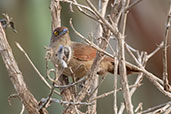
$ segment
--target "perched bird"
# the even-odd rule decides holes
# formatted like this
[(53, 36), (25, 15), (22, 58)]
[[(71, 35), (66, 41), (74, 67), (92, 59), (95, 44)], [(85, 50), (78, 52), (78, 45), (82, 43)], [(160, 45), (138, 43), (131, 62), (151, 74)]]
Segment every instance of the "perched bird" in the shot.
[[(57, 27), (52, 33), (50, 44), (50, 49), (52, 50), (52, 54), (50, 58), (53, 64), (64, 68), (64, 70), (63, 74), (67, 76), (71, 76), (77, 78), (75, 79), (79, 79), (84, 76), (88, 73), (96, 56), (97, 50), (94, 48), (88, 45), (82, 43), (74, 42), (71, 41), (68, 28), (64, 27)], [(106, 56), (105, 56), (103, 60), (101, 61), (98, 72), (96, 72), (100, 75), (103, 75), (107, 73), (107, 72), (112, 73), (114, 73), (114, 59), (110, 57)], [(127, 73), (130, 74), (138, 71), (135, 70), (127, 66), (126, 65), (127, 71)]]

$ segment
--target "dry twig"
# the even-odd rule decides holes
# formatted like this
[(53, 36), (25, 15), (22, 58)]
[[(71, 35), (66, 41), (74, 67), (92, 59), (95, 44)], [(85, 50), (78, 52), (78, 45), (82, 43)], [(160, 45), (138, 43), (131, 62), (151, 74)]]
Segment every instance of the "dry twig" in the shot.
[(123, 6), (122, 5), (123, 9), (122, 16), (121, 22), (122, 20), (121, 29), (122, 27), (121, 33), (118, 38), (118, 42), (119, 52), (118, 54), (119, 58), (119, 70), (121, 77), (121, 82), (123, 90), (123, 95), (126, 109), (128, 114), (134, 114), (133, 107), (131, 99), (131, 95), (130, 94), (128, 82), (126, 70), (125, 57), (125, 47), (124, 49), (125, 45), (124, 47), (125, 41), (125, 32), (126, 28), (127, 16), (128, 12), (126, 11), (126, 7), (128, 7), (130, 2), (130, 0), (125, 0), (127, 1), (122, 1), (123, 3), (122, 2)]
[(168, 60), (167, 56), (168, 50), (167, 52), (168, 44), (168, 39), (169, 29), (171, 25), (171, 4), (170, 2), (169, 14), (168, 12), (167, 23), (166, 21), (167, 24), (166, 25), (164, 37), (164, 41), (163, 54), (163, 79), (164, 85), (163, 85), (165, 90), (171, 92), (171, 86), (169, 85), (168, 78), (168, 66), (167, 68), (168, 64), (167, 66), (168, 62), (167, 58)]

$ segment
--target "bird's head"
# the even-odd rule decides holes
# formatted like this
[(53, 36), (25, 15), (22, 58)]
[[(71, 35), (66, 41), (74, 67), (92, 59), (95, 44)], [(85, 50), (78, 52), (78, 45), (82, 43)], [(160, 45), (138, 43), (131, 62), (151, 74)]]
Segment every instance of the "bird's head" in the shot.
[(57, 27), (52, 33), (51, 40), (51, 44), (56, 42), (61, 43), (66, 43), (64, 42), (68, 43), (66, 42), (70, 41), (69, 31), (67, 27), (61, 26), (63, 27)]

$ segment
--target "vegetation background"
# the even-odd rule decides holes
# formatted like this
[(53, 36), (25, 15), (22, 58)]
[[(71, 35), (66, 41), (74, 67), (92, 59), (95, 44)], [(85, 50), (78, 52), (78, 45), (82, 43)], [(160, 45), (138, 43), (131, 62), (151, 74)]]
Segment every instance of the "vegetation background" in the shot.
[[(13, 19), (16, 28), (18, 32), (16, 35), (10, 28), (6, 30), (7, 37), (19, 66), (24, 75), (24, 79), (28, 87), (36, 98), (39, 100), (43, 97), (47, 97), (49, 90), (40, 79), (25, 57), (14, 44), (15, 41), (19, 42), (23, 47), (41, 73), (45, 75), (45, 62), (44, 58), (45, 52), (44, 46), (48, 46), (49, 44), (51, 33), (51, 17), (49, 8), (50, 0), (0, 0), (0, 18), (3, 18), (2, 13), (8, 13)], [(128, 16), (128, 25), (126, 30), (127, 34), (126, 41), (132, 46), (137, 49), (141, 51), (145, 51), (150, 52), (156, 48), (159, 43), (163, 40), (168, 10), (169, 8), (169, 0), (144, 0), (132, 8)], [(11, 107), (8, 103), (8, 97), (15, 92), (1, 58), (0, 59), (0, 109), (2, 114), (18, 114), (21, 109), (21, 102), (17, 99), (12, 99), (11, 104)], [(81, 41), (73, 32), (70, 27), (69, 23), (69, 19), (73, 17), (73, 22), (78, 31), (87, 37), (89, 33), (94, 31), (96, 23), (90, 19), (86, 17), (75, 9), (74, 8), (74, 12), (70, 12), (69, 5), (61, 2), (62, 7), (62, 11), (61, 15), (62, 21), (62, 25), (66, 26), (70, 28), (70, 33), (72, 40)], [(144, 109), (169, 101), (169, 99), (158, 91), (147, 79), (143, 79), (143, 84), (136, 92), (133, 97), (134, 109), (138, 104), (142, 101)], [(153, 57), (147, 65), (147, 69), (155, 74), (161, 78), (162, 76), (162, 53), (161, 50), (158, 54)], [(107, 110), (109, 114), (113, 112), (112, 106), (113, 102), (113, 97), (112, 95), (98, 101), (98, 114), (105, 114)], [(100, 88), (99, 93), (103, 93), (112, 90), (113, 86), (113, 76), (107, 76), (106, 80)], [(51, 114), (57, 113), (61, 114), (62, 106), (59, 104), (53, 104), (48, 109)], [(129, 76), (129, 83), (131, 83), (135, 80), (135, 76)], [(171, 66), (171, 61), (169, 58), (168, 63), (169, 62), (168, 68), (169, 74), (171, 74), (171, 70), (169, 70)], [(119, 98), (118, 96), (118, 101), (123, 101), (122, 96)], [(97, 0), (93, 0), (93, 4), (98, 4)], [(169, 47), (169, 57), (171, 56), (171, 50)], [(78, 2), (85, 2), (82, 0), (78, 0)], [(169, 38), (169, 44), (171, 41)], [(129, 61), (129, 56), (127, 58)]]

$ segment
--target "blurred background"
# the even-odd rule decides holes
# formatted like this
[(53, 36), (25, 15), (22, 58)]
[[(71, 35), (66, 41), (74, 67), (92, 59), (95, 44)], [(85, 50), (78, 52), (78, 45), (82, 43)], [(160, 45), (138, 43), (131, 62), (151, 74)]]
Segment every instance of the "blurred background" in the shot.
[[(10, 29), (6, 29), (7, 38), (13, 50), (13, 52), (20, 69), (24, 75), (24, 79), (28, 87), (38, 101), (43, 97), (47, 97), (49, 90), (45, 85), (40, 79), (35, 71), (25, 57), (14, 44), (15, 41), (19, 42), (24, 49), (30, 57), (33, 62), (43, 75), (45, 75), (45, 59), (44, 61), (45, 51), (44, 46), (48, 46), (49, 44), (51, 33), (51, 17), (49, 8), (50, 0), (0, 0), (0, 18), (3, 18), (2, 13), (8, 13), (13, 19), (16, 28), (18, 32), (17, 34)], [(147, 53), (152, 52), (163, 39), (169, 5), (169, 0), (143, 0), (143, 1), (131, 9), (128, 18), (127, 28), (126, 32), (127, 34), (126, 41), (133, 47), (141, 51), (147, 51)], [(21, 102), (17, 99), (11, 99), (11, 107), (8, 103), (8, 97), (15, 92), (14, 88), (10, 80), (7, 72), (1, 57), (0, 58), (0, 109), (2, 114), (18, 114), (21, 109)], [(79, 12), (75, 8), (73, 13), (69, 11), (69, 5), (65, 3), (61, 3), (62, 7), (61, 20), (62, 18), (62, 25), (69, 27), (72, 40), (77, 41), (81, 41), (73, 32), (70, 27), (69, 23), (69, 19), (72, 18), (76, 29), (82, 34), (87, 37), (89, 33), (93, 33), (96, 27), (96, 23)], [(149, 82), (148, 79), (144, 78), (142, 86), (138, 88), (138, 89), (133, 96), (133, 102), (135, 109), (140, 102), (144, 103), (143, 104), (143, 108), (146, 109), (153, 106), (158, 105), (162, 103), (168, 102), (170, 99), (159, 92), (154, 85)], [(156, 75), (160, 78), (162, 78), (162, 50), (150, 59), (147, 65), (147, 69)], [(97, 109), (99, 114), (103, 114), (107, 112), (109, 114), (113, 114), (113, 95), (109, 96), (99, 100)], [(109, 91), (113, 89), (113, 76), (107, 76), (105, 81), (102, 85), (99, 90), (99, 94)], [(54, 103), (48, 109), (51, 114), (60, 114), (62, 110), (62, 105)], [(170, 65), (171, 67), (170, 52), (170, 48), (168, 48), (168, 70), (171, 75)], [(118, 94), (118, 107), (123, 100), (121, 91)], [(129, 76), (129, 83), (133, 84), (137, 76)], [(92, 3), (97, 4), (97, 0)], [(169, 35), (169, 43), (171, 38)], [(119, 88), (121, 83), (118, 83)], [(79, 0), (78, 2), (84, 2)], [(27, 114), (26, 110), (24, 114)], [(130, 0), (133, 2), (134, 0)], [(60, 97), (54, 96), (58, 98)]]

